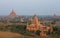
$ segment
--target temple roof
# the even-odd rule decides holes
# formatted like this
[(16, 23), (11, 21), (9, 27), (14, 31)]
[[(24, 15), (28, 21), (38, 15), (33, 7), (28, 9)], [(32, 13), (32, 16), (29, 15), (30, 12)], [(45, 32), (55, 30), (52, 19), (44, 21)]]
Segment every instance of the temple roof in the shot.
[(34, 24), (38, 24), (39, 23), (38, 18), (35, 14), (34, 16), (34, 19), (33, 20)]
[(16, 14), (14, 10), (12, 8), (11, 14), (10, 12), (10, 17), (16, 17)]
[(12, 8), (12, 10), (10, 14), (16, 14)]

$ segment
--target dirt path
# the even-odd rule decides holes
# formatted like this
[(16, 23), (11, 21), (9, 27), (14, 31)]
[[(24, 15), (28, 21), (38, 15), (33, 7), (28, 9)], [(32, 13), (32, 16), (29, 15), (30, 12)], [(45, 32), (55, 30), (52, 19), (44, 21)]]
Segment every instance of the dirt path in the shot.
[(8, 32), (2, 31), (0, 31), (0, 38), (23, 38), (23, 36), (17, 33)]

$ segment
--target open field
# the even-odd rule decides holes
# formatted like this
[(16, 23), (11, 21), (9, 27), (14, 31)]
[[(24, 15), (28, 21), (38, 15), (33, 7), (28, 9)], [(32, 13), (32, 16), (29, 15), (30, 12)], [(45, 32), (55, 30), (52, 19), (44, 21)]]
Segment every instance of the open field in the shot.
[(0, 38), (23, 38), (23, 36), (17, 33), (8, 32), (2, 31), (0, 31)]

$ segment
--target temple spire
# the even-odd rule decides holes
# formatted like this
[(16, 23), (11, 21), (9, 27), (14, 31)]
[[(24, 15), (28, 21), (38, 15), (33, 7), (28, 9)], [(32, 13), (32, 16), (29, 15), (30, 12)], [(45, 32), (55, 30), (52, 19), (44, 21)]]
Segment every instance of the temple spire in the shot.
[(55, 14), (57, 13), (54, 13), (53, 18), (60, 18)]
[(34, 16), (33, 24), (34, 22), (34, 24), (38, 24), (39, 23), (38, 18), (35, 14)]
[(10, 12), (10, 17), (14, 18), (15, 16), (16, 18), (16, 14), (12, 8), (11, 14)]

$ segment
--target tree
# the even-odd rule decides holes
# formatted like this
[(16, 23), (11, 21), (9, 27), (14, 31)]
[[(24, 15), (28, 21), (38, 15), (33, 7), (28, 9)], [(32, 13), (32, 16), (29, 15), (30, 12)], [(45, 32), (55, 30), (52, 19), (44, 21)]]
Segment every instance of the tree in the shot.
[(55, 20), (50, 24), (55, 24), (56, 22), (56, 20)]
[(40, 35), (40, 32), (42, 31), (38, 30), (36, 32), (37, 35)]
[(59, 29), (56, 27), (57, 26), (53, 27), (53, 31), (57, 31)]

